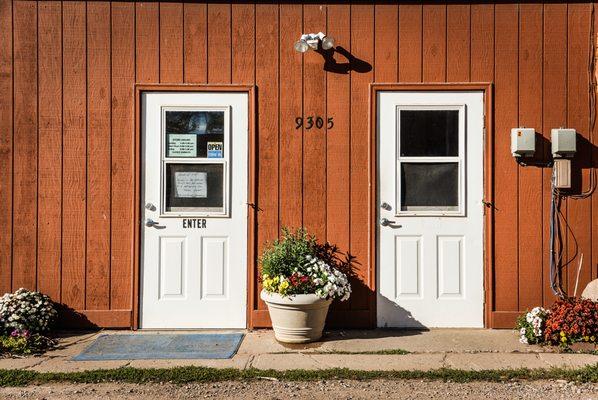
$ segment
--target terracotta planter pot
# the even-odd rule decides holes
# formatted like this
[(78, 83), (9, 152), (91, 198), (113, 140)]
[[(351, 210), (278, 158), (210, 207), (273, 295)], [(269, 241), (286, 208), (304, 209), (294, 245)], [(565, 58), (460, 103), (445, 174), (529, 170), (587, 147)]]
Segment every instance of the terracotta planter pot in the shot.
[(271, 319), (276, 339), (281, 342), (290, 343), (305, 343), (315, 341), (321, 338), (324, 325), (327, 313), (332, 300), (325, 300), (321, 299), (314, 294), (309, 294), (295, 295), (284, 297), (278, 294), (271, 294), (262, 290), (260, 297), (267, 304)]

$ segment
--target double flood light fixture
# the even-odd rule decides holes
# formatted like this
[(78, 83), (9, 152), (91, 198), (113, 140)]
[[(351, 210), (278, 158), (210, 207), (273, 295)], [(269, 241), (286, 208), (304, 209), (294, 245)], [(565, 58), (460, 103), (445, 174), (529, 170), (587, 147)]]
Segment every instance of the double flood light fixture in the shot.
[(319, 46), (324, 50), (328, 50), (334, 47), (335, 43), (333, 37), (327, 35), (322, 32), (314, 33), (302, 34), (299, 40), (294, 44), (294, 48), (297, 52), (304, 53), (311, 49), (317, 50)]

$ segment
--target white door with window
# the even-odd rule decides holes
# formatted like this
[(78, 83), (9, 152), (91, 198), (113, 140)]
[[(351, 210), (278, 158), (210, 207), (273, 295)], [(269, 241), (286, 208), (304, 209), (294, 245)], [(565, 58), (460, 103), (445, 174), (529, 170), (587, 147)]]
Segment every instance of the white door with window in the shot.
[(483, 193), (484, 96), (482, 91), (411, 91), (389, 92), (380, 91), (377, 98), (378, 154), (378, 267), (377, 324), (381, 327), (483, 327), (484, 294), (483, 281)]
[(142, 232), (140, 328), (246, 328), (247, 270), (248, 119), (248, 94), (225, 92), (145, 92), (141, 96), (142, 116)]

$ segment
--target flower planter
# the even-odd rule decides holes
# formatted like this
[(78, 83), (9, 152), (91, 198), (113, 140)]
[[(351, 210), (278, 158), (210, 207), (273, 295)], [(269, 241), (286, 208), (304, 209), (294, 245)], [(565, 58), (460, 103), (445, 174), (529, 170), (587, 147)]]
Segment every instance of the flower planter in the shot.
[(284, 297), (278, 294), (262, 291), (260, 297), (267, 304), (271, 319), (276, 339), (281, 342), (288, 343), (306, 343), (315, 341), (321, 338), (327, 313), (332, 300), (324, 300), (313, 294), (304, 294), (292, 295)]

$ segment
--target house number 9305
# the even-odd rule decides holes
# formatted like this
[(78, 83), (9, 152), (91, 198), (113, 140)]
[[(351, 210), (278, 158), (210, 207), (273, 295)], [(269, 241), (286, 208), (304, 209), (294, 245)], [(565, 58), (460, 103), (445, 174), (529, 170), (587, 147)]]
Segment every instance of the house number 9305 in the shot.
[[(299, 129), (303, 127), (308, 130), (313, 128), (322, 129), (324, 125), (324, 121), (323, 117), (319, 116), (310, 116), (306, 117), (296, 117), (295, 120), (296, 125), (295, 129)], [(329, 117), (326, 121), (326, 129), (330, 129), (334, 127), (333, 117)]]

